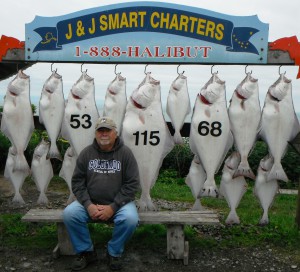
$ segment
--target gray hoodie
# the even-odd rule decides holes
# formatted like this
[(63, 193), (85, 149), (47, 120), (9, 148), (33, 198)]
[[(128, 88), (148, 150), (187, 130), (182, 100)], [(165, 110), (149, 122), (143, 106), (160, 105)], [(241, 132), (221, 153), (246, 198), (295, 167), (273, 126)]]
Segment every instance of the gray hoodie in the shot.
[(82, 151), (78, 157), (72, 179), (72, 189), (78, 201), (86, 208), (92, 203), (96, 204), (111, 205), (111, 206), (115, 212), (121, 207), (129, 202), (133, 201), (140, 184), (138, 166), (135, 157), (129, 148), (125, 146), (122, 140), (118, 137), (112, 150), (110, 151), (105, 151), (101, 150), (95, 139), (93, 143), (82, 150)]

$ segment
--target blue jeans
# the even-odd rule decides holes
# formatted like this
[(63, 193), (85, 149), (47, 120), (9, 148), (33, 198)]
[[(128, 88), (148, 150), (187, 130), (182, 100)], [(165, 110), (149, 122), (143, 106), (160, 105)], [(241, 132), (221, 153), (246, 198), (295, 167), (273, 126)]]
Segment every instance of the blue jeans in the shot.
[[(76, 254), (86, 251), (92, 251), (93, 247), (87, 223), (93, 222), (90, 217), (87, 211), (78, 201), (74, 201), (64, 209), (63, 214), (63, 220), (68, 232), (74, 249)], [(125, 243), (131, 237), (135, 230), (138, 224), (139, 219), (137, 210), (136, 206), (134, 202), (130, 202), (119, 209), (114, 215), (112, 219), (114, 223), (114, 227), (111, 240), (108, 243), (108, 247), (107, 249), (109, 254), (114, 257), (118, 257), (122, 255), (124, 248)]]

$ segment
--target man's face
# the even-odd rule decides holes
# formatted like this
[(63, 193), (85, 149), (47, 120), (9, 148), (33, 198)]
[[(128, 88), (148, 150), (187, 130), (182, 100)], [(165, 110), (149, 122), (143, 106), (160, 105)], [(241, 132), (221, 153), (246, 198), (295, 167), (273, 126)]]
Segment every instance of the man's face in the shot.
[(95, 134), (96, 140), (99, 145), (102, 148), (100, 149), (110, 150), (113, 148), (115, 141), (117, 137), (117, 133), (115, 129), (101, 128), (97, 130)]

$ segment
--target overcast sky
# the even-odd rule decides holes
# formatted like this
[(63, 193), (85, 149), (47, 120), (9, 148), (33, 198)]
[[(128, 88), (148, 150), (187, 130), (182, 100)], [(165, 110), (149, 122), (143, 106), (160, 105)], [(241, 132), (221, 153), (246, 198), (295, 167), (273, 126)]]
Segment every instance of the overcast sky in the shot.
[[(168, 1), (166, 2), (201, 8), (229, 15), (236, 15), (240, 16), (257, 15), (262, 22), (269, 24), (269, 42), (284, 37), (297, 36), (300, 41), (300, 19), (299, 12), (300, 4), (299, 0), (289, 0), (287, 5), (283, 0), (253, 0), (249, 1), (227, 0)], [(59, 0), (43, 1), (37, 0), (15, 1), (1, 0), (0, 19), (1, 17), (0, 34), (17, 38), (21, 41), (25, 40), (25, 24), (33, 21), (36, 15), (48, 17), (64, 15), (77, 11), (107, 5), (132, 1), (99, 0), (95, 1), (71, 0), (65, 1)], [(110, 64), (84, 64), (82, 69), (87, 70), (89, 75), (95, 79), (97, 105), (101, 107), (108, 84), (115, 78), (114, 70), (116, 65)], [(192, 107), (197, 94), (211, 76), (211, 65), (180, 65), (179, 72), (185, 71), (188, 81), (188, 86)], [(278, 66), (253, 66), (247, 66), (247, 71), (252, 71), (252, 75), (259, 80), (260, 100), (262, 106), (268, 89), (279, 77)], [(229, 101), (235, 88), (245, 78), (245, 66), (228, 66), (214, 65), (213, 70), (218, 72), (220, 78), (226, 82), (227, 101)], [(171, 83), (177, 76), (177, 65), (150, 65), (146, 68), (154, 78), (161, 81), (162, 103), (164, 107)], [(34, 99), (39, 98), (44, 83), (51, 73), (51, 63), (39, 63), (25, 70), (26, 74), (30, 76), (31, 82), (31, 91), (32, 103), (36, 104)], [(127, 79), (127, 95), (128, 97), (143, 79), (145, 65), (140, 64), (130, 65), (119, 64), (116, 69)], [(63, 78), (65, 99), (67, 97), (72, 86), (81, 75), (81, 64), (67, 64), (57, 63), (52, 66)], [(281, 72), (286, 72), (286, 76), (293, 81), (293, 96), (296, 112), (300, 112), (300, 79), (295, 79), (299, 68), (295, 66), (281, 66)], [(13, 77), (0, 82), (0, 105), (2, 105), (7, 86)]]

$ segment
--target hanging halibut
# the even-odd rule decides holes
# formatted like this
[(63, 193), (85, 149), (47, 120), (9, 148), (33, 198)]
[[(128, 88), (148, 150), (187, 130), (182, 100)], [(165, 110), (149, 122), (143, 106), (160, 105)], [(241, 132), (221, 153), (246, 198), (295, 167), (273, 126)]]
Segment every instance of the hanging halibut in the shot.
[(61, 169), (59, 173), (59, 176), (65, 180), (68, 186), (70, 192), (69, 197), (67, 203), (70, 204), (75, 198), (75, 197), (72, 191), (72, 178), (76, 163), (77, 158), (73, 149), (71, 146), (69, 146), (65, 153), (64, 158)]
[(133, 92), (127, 105), (125, 116), (123, 123), (122, 137), (126, 145), (130, 147), (138, 163), (141, 185), (142, 194), (138, 203), (139, 209), (143, 211), (152, 210), (157, 210), (151, 199), (150, 194), (150, 190), (155, 183), (163, 160), (167, 154), (171, 151), (174, 145), (173, 139), (170, 133), (163, 116), (161, 100), (160, 82), (151, 77), (149, 72), (140, 85)]
[(177, 78), (172, 82), (169, 92), (168, 96), (167, 101), (166, 111), (171, 120), (173, 127), (175, 131), (174, 136), (174, 142), (177, 144), (183, 144), (183, 140), (181, 136), (180, 131), (183, 127), (186, 116), (190, 113), (191, 109), (190, 100), (188, 92), (187, 83), (187, 77), (180, 73)]
[(230, 211), (225, 221), (226, 224), (240, 224), (240, 220), (236, 210), (243, 196), (247, 190), (247, 184), (245, 180), (244, 176), (233, 177), (241, 161), (241, 157), (239, 153), (235, 151), (226, 159), (222, 172), (222, 176), (220, 186), (220, 192), (225, 198), (230, 209)]
[(192, 210), (197, 211), (204, 210), (203, 206), (201, 204), (200, 200), (199, 195), (202, 189), (206, 178), (206, 174), (197, 155), (194, 155), (189, 171), (189, 172), (185, 180), (185, 182), (190, 188), (192, 192), (192, 194), (195, 199), (194, 206), (193, 204)]
[(269, 89), (266, 96), (264, 106), (262, 112), (261, 130), (260, 135), (265, 142), (267, 143), (270, 153), (274, 159), (274, 163), (266, 180), (277, 180), (288, 181), (288, 178), (281, 164), (281, 160), (285, 153), (287, 148), (288, 142), (293, 140), (300, 130), (299, 127), (299, 123), (294, 108), (292, 97), (292, 87), (291, 80), (287, 79), (282, 73), (279, 78)]
[(14, 163), (15, 161), (16, 151), (15, 147), (11, 146), (9, 149), (4, 172), (4, 177), (9, 180), (12, 184), (14, 189), (15, 194), (12, 200), (13, 203), (21, 204), (19, 205), (25, 204), (25, 202), (20, 192), (21, 189), (25, 179), (29, 174), (29, 171), (19, 170), (17, 170), (13, 171)]
[(47, 155), (49, 151), (50, 145), (49, 143), (43, 140), (37, 145), (37, 146), (34, 151), (31, 165), (32, 175), (36, 185), (40, 193), (39, 197), (37, 201), (38, 204), (48, 204), (48, 199), (46, 195), (46, 193), (49, 183), (53, 176), (53, 170), (51, 162), (49, 158), (47, 160)]
[(126, 78), (122, 77), (120, 73), (118, 73), (115, 78), (109, 85), (106, 92), (105, 100), (104, 105), (103, 116), (107, 116), (113, 119), (115, 122), (117, 126), (117, 131), (119, 135), (120, 135), (122, 128), (122, 124), (125, 114), (127, 102), (126, 89)]
[(46, 81), (43, 87), (39, 104), (39, 122), (45, 126), (49, 139), (51, 143), (48, 158), (56, 158), (62, 161), (62, 158), (57, 146), (56, 142), (60, 132), (65, 108), (65, 104), (64, 100), (63, 89), (62, 76), (53, 71), (50, 77)]
[(95, 101), (95, 92), (94, 79), (87, 75), (84, 71), (78, 81), (74, 84), (69, 94), (67, 103), (62, 124), (62, 136), (70, 142), (70, 144), (74, 149), (77, 157), (83, 149), (88, 145), (92, 143), (95, 136), (95, 129), (94, 131), (95, 124), (99, 116)]
[(260, 202), (261, 206), (263, 210), (263, 214), (259, 222), (260, 225), (267, 225), (269, 222), (269, 218), (268, 213), (269, 209), (272, 205), (274, 198), (278, 192), (279, 187), (278, 185), (278, 181), (274, 179), (275, 180), (267, 180), (270, 171), (273, 165), (274, 160), (273, 160), (272, 156), (268, 155), (267, 154), (260, 162), (254, 188), (254, 193)]
[(30, 100), (30, 77), (19, 70), (17, 76), (9, 83), (4, 101), (2, 117), (1, 124), (1, 131), (7, 136), (11, 143), (16, 149), (16, 155), (14, 161), (13, 171), (22, 171), (26, 172), (29, 171), (29, 166), (24, 154), (33, 131), (34, 127), (33, 113)]
[(218, 197), (218, 190), (215, 182), (214, 175), (217, 172), (233, 142), (233, 137), (230, 130), (230, 126), (226, 103), (225, 90), (225, 82), (219, 79), (216, 73), (213, 73), (211, 78), (201, 90), (196, 99), (191, 122), (190, 137), (190, 147), (193, 153), (198, 155), (206, 173), (207, 177), (202, 190), (199, 196), (205, 196)]
[(259, 99), (259, 90), (257, 80), (252, 77), (251, 73), (247, 73), (247, 75), (243, 81), (238, 85), (232, 96), (229, 107), (228, 112), (230, 120), (231, 128), (234, 138), (234, 143), (236, 150), (240, 153), (241, 157), (241, 161), (234, 176), (238, 176), (242, 175), (255, 180), (255, 176), (249, 165), (248, 160), (249, 153), (252, 149), (257, 138), (260, 123), (261, 115), (261, 111)]

